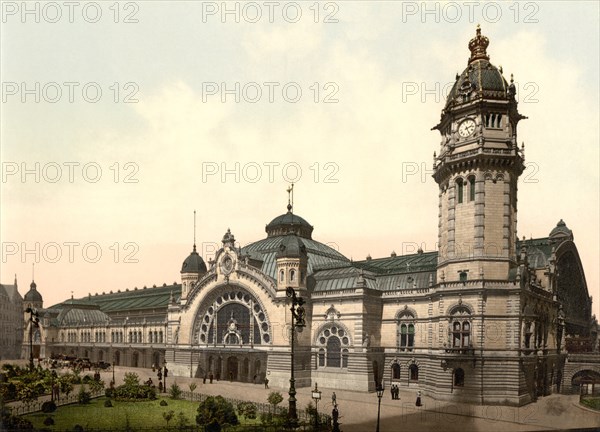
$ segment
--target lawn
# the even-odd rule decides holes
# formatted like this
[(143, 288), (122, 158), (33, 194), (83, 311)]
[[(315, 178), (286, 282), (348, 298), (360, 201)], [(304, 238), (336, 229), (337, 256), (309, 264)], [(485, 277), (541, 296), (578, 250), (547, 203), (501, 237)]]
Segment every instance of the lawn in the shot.
[[(114, 407), (104, 407), (105, 397), (94, 399), (87, 405), (73, 404), (59, 407), (53, 414), (35, 413), (24, 417), (31, 421), (36, 429), (46, 428), (50, 430), (62, 430), (71, 429), (78, 424), (84, 428), (101, 429), (124, 429), (128, 422), (131, 428), (158, 427), (168, 426), (162, 414), (169, 411), (174, 411), (174, 415), (168, 425), (172, 427), (178, 425), (179, 413), (183, 413), (188, 425), (195, 425), (196, 411), (200, 402), (191, 402), (183, 400), (177, 400), (165, 399), (169, 406), (160, 406), (160, 398), (154, 401), (132, 402), (122, 402), (112, 401)], [(45, 426), (43, 422), (47, 416), (51, 416), (55, 422), (53, 426)], [(239, 417), (240, 422), (244, 421)]]
[(581, 403), (585, 406), (592, 409), (600, 411), (600, 398), (594, 397), (590, 398), (586, 398), (582, 399)]

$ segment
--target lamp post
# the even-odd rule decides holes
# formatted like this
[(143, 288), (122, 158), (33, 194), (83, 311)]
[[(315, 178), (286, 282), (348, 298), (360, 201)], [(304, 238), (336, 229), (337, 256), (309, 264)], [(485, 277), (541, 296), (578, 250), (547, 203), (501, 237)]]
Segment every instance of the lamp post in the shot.
[(319, 426), (318, 417), (318, 402), (321, 398), (321, 391), (318, 390), (317, 383), (315, 383), (315, 387), (312, 391), (312, 398), (315, 402), (315, 431), (318, 431), (318, 424)]
[(292, 287), (287, 287), (286, 292), (286, 296), (292, 299), (292, 304), (290, 309), (291, 313), (291, 372), (289, 394), (289, 402), (288, 419), (290, 426), (295, 427), (298, 420), (296, 408), (296, 396), (294, 370), (294, 335), (296, 327), (300, 333), (305, 326), (305, 311), (303, 307), (304, 301), (302, 297), (297, 296), (295, 291)]
[(33, 354), (33, 337), (32, 339), (33, 331), (33, 326), (39, 327), (39, 321), (37, 309), (28, 307), (25, 312), (30, 314), (29, 319), (29, 349), (30, 347), (29, 364), (30, 368), (32, 371), (34, 367)]
[(383, 396), (384, 390), (383, 382), (381, 382), (377, 387), (376, 391), (378, 399), (378, 410), (377, 423), (376, 432), (379, 432), (380, 420), (380, 412), (381, 400)]

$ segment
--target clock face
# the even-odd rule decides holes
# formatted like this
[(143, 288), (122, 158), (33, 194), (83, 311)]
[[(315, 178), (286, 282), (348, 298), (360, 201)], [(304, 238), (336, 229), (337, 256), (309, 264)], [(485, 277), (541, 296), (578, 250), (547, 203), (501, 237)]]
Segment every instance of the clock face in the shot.
[(474, 132), (475, 128), (475, 124), (474, 120), (470, 119), (466, 119), (459, 125), (458, 132), (461, 137), (467, 137), (471, 135)]

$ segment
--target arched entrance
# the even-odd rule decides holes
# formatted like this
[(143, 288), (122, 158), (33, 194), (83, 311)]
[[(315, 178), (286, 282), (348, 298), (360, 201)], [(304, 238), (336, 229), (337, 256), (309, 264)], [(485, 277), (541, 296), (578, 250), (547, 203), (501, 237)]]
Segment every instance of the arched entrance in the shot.
[(242, 376), (240, 378), (241, 381), (246, 381), (246, 382), (250, 381), (250, 362), (248, 358), (245, 358), (243, 362)]
[(582, 370), (573, 375), (571, 382), (572, 386), (579, 387), (580, 394), (597, 394), (600, 390), (600, 373), (593, 370), (585, 369), (587, 370)]
[(232, 356), (227, 359), (227, 374), (226, 378), (230, 380), (238, 380), (238, 371), (239, 363), (237, 357)]
[(158, 352), (154, 352), (153, 355), (152, 359), (152, 363), (153, 367), (160, 367), (160, 353)]
[(137, 352), (133, 352), (132, 357), (132, 367), (138, 367), (139, 359), (139, 353)]
[(114, 364), (116, 365), (120, 365), (120, 351), (116, 351), (114, 354)]

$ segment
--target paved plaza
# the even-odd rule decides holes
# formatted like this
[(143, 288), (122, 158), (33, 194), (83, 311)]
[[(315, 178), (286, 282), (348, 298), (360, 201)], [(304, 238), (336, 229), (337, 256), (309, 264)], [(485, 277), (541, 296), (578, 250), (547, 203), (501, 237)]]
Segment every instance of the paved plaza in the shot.
[[(400, 400), (392, 400), (387, 388), (381, 403), (381, 432), (412, 431), (483, 431), (487, 432), (508, 431), (562, 430), (572, 428), (600, 428), (600, 414), (578, 406), (578, 395), (552, 395), (542, 398), (538, 402), (521, 407), (459, 404), (436, 401), (427, 397), (422, 397), (423, 406), (415, 407), (416, 391), (400, 391)], [(377, 416), (377, 394), (323, 388), (319, 387), (322, 392), (322, 397), (318, 411), (331, 413), (332, 405), (331, 396), (334, 390), (340, 414), (341, 431), (346, 432), (356, 432), (375, 431)], [(188, 390), (188, 384), (194, 381), (197, 385), (196, 393), (215, 395), (266, 403), (268, 394), (272, 391), (280, 391), (284, 397), (283, 407), (287, 402), (287, 388), (270, 387), (265, 389), (263, 384), (254, 384), (224, 381), (202, 384), (202, 379), (196, 379), (180, 377), (167, 377), (167, 385), (177, 382), (184, 390)], [(114, 373), (118, 384), (125, 372), (137, 372), (142, 381), (152, 378), (156, 384), (156, 374), (149, 369), (118, 367)], [(303, 409), (311, 400), (311, 389), (307, 388), (297, 389), (298, 409)], [(112, 377), (111, 372), (103, 372), (103, 379), (108, 383)]]

